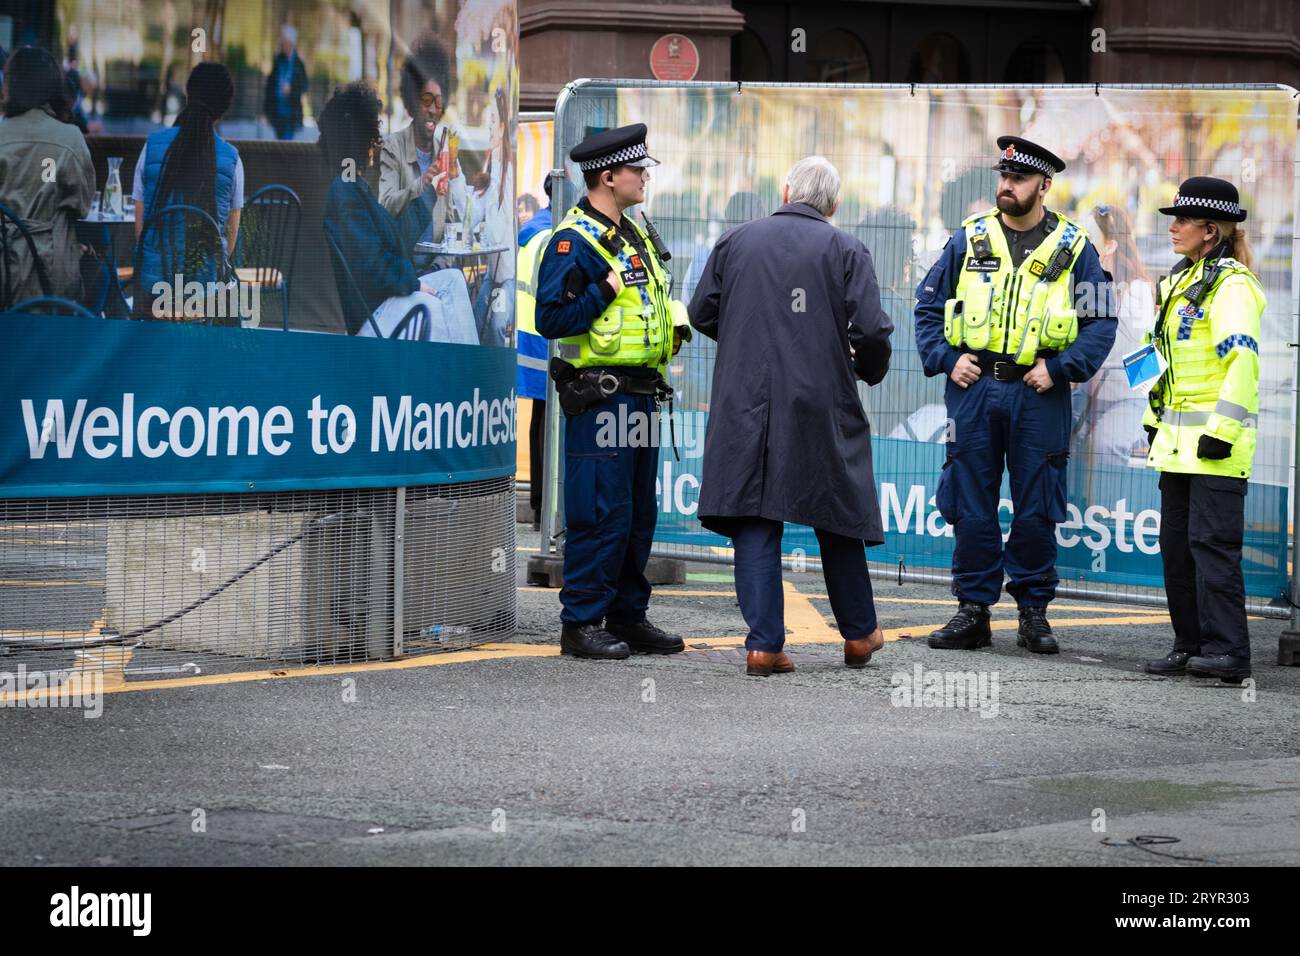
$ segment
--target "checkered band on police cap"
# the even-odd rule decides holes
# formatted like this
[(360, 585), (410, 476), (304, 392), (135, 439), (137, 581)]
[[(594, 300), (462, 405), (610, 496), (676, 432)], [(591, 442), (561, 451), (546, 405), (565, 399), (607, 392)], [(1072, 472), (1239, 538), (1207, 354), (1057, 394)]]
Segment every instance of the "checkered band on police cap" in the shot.
[(1240, 215), (1241, 211), (1239, 203), (1226, 200), (1188, 196), (1178, 194), (1174, 202), (1174, 207), (1185, 206), (1192, 206), (1202, 208), (1208, 208), (1234, 216)]
[(1022, 152), (1013, 146), (1009, 146), (998, 155), (1002, 162), (1013, 162), (1026, 165), (1040, 172), (1049, 177), (1053, 176), (1055, 172), (1053, 165), (1046, 159)]
[(582, 161), (579, 165), (580, 170), (585, 172), (623, 164), (646, 158), (648, 154), (646, 144), (642, 142), (621, 148), (614, 152), (588, 160)]

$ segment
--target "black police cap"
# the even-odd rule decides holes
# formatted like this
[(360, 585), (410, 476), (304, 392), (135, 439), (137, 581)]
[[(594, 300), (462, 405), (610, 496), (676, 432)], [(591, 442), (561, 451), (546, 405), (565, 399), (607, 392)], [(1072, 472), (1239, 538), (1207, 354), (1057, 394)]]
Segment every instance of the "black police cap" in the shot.
[(1065, 163), (1058, 157), (1047, 149), (1021, 137), (1011, 136), (1002, 136), (997, 139), (999, 150), (999, 161), (993, 168), (997, 170), (1027, 174), (1039, 174), (1049, 177), (1061, 172), (1066, 168)]
[(606, 169), (621, 165), (644, 167), (659, 165), (658, 161), (648, 155), (646, 144), (647, 127), (642, 122), (612, 129), (590, 136), (570, 150), (569, 156), (583, 172)]
[(1180, 186), (1173, 205), (1159, 209), (1162, 214), (1203, 218), (1218, 221), (1243, 222), (1248, 213), (1239, 204), (1238, 189), (1228, 181), (1211, 177), (1198, 176), (1187, 179)]

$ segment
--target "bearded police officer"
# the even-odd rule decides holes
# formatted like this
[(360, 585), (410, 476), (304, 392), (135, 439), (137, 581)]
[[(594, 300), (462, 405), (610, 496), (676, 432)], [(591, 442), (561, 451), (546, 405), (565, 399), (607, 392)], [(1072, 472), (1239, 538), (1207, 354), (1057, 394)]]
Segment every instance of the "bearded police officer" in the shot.
[(1247, 217), (1232, 183), (1209, 177), (1194, 177), (1182, 183), (1173, 205), (1159, 211), (1173, 217), (1169, 230), (1174, 252), (1183, 256), (1170, 275), (1159, 283), (1154, 345), (1169, 364), (1152, 391), (1143, 424), (1150, 439), (1148, 466), (1160, 471), (1161, 511), (1160, 545), (1170, 614), (1175, 636), (1174, 648), (1164, 659), (1147, 663), (1147, 672), (1168, 675), (1185, 673), (1237, 683), (1252, 675), (1242, 565), (1244, 502), (1255, 451), (1259, 405), (1259, 337), (1266, 296), (1252, 270), (1253, 254), (1241, 224)]
[(565, 417), (565, 542), (561, 652), (579, 657), (621, 659), (633, 652), (668, 654), (684, 651), (684, 642), (645, 621), (651, 588), (643, 572), (649, 557), (657, 513), (655, 484), (658, 459), (658, 402), (671, 394), (661, 370), (689, 336), (685, 305), (668, 299), (672, 280), (662, 261), (667, 257), (651, 225), (646, 232), (623, 211), (644, 201), (649, 167), (659, 164), (647, 153), (645, 124), (635, 124), (592, 135), (569, 152), (584, 175), (588, 193), (556, 226), (543, 252), (537, 285), (536, 330), (547, 339), (559, 339), (551, 370)]
[[(960, 606), (950, 623), (929, 635), (929, 646), (942, 649), (973, 649), (991, 644), (990, 606), (998, 600), (1005, 570), (1019, 609), (1018, 645), (1036, 653), (1053, 654), (1059, 650), (1045, 614), (1057, 586), (1055, 527), (1066, 518), (1066, 470), (1071, 419), (1071, 384), (1085, 382), (1097, 372), (1112, 347), (1117, 327), (1110, 310), (1109, 278), (1084, 230), (1063, 216), (1043, 208), (1054, 178), (1066, 165), (1050, 151), (1021, 137), (999, 137), (997, 208), (968, 217), (917, 289), (916, 341), (926, 375), (944, 375), (949, 429), (946, 460), (938, 482), (935, 504), (954, 529), (953, 589)], [(1009, 474), (1014, 517), (1004, 551), (998, 514), (1004, 463)]]

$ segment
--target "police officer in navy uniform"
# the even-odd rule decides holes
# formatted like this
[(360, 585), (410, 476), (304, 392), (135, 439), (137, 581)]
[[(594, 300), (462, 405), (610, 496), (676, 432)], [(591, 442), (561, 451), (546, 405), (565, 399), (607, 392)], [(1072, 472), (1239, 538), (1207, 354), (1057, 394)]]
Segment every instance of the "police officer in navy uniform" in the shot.
[(644, 201), (649, 167), (659, 164), (647, 153), (645, 124), (635, 124), (591, 135), (569, 153), (584, 175), (588, 194), (557, 224), (542, 255), (537, 284), (536, 329), (545, 339), (559, 339), (550, 369), (565, 416), (565, 538), (561, 653), (588, 658), (623, 659), (632, 652), (669, 654), (684, 651), (684, 642), (645, 620), (651, 589), (645, 575), (657, 516), (658, 403), (671, 394), (661, 370), (689, 336), (685, 305), (670, 300), (671, 277), (662, 263), (667, 256), (652, 227), (645, 231), (623, 211)]
[(1217, 678), (1235, 684), (1251, 676), (1251, 656), (1242, 565), (1245, 505), (1258, 435), (1261, 319), (1267, 304), (1262, 285), (1253, 271), (1255, 258), (1243, 226), (1248, 211), (1240, 206), (1237, 188), (1225, 180), (1200, 176), (1183, 181), (1172, 206), (1158, 210), (1174, 218), (1169, 228), (1174, 252), (1183, 257), (1157, 288), (1155, 329), (1148, 337), (1169, 365), (1151, 390), (1143, 424), (1151, 441), (1147, 466), (1160, 471), (1160, 545), (1169, 610), (1175, 636), (1174, 647), (1165, 658), (1147, 663), (1147, 673)]
[[(1054, 178), (1066, 165), (1048, 150), (1021, 137), (999, 137), (997, 208), (968, 217), (917, 289), (916, 342), (926, 376), (946, 375), (945, 403), (950, 421), (946, 460), (938, 482), (935, 505), (954, 529), (953, 589), (960, 606), (951, 621), (928, 637), (930, 648), (973, 649), (991, 644), (990, 606), (998, 600), (1005, 573), (1019, 609), (1018, 645), (1034, 653), (1053, 654), (1060, 651), (1045, 614), (1057, 588), (1055, 524), (1066, 519), (1066, 472), (1071, 420), (1071, 384), (1085, 382), (1097, 372), (1113, 345), (1117, 327), (1111, 311), (1110, 280), (1084, 230), (1043, 205)], [(1014, 515), (1004, 550), (998, 504), (1004, 465), (1009, 472)]]

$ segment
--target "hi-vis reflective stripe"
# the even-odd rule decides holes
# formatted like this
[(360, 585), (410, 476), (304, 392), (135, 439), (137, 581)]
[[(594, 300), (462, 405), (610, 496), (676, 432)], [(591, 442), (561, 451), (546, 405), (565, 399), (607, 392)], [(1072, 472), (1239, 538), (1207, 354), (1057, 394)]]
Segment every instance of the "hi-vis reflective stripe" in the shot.
[(548, 363), (546, 359), (529, 356), (522, 353), (517, 353), (517, 365), (521, 367), (537, 370), (545, 372), (548, 370)]
[(532, 283), (521, 278), (516, 278), (516, 290), (534, 298), (536, 297), (536, 291)]
[[(1184, 411), (1166, 410), (1162, 416), (1162, 421), (1175, 426), (1199, 426), (1207, 424), (1211, 413), (1207, 411)], [(1253, 417), (1242, 417), (1241, 421), (1244, 428), (1256, 428), (1257, 420)], [(1220, 414), (1224, 413), (1216, 406), (1216, 412)], [(1226, 404), (1221, 401), (1219, 405)]]
[(1215, 413), (1227, 418), (1238, 421), (1243, 421), (1249, 413), (1246, 407), (1221, 399), (1217, 403), (1215, 409)]

